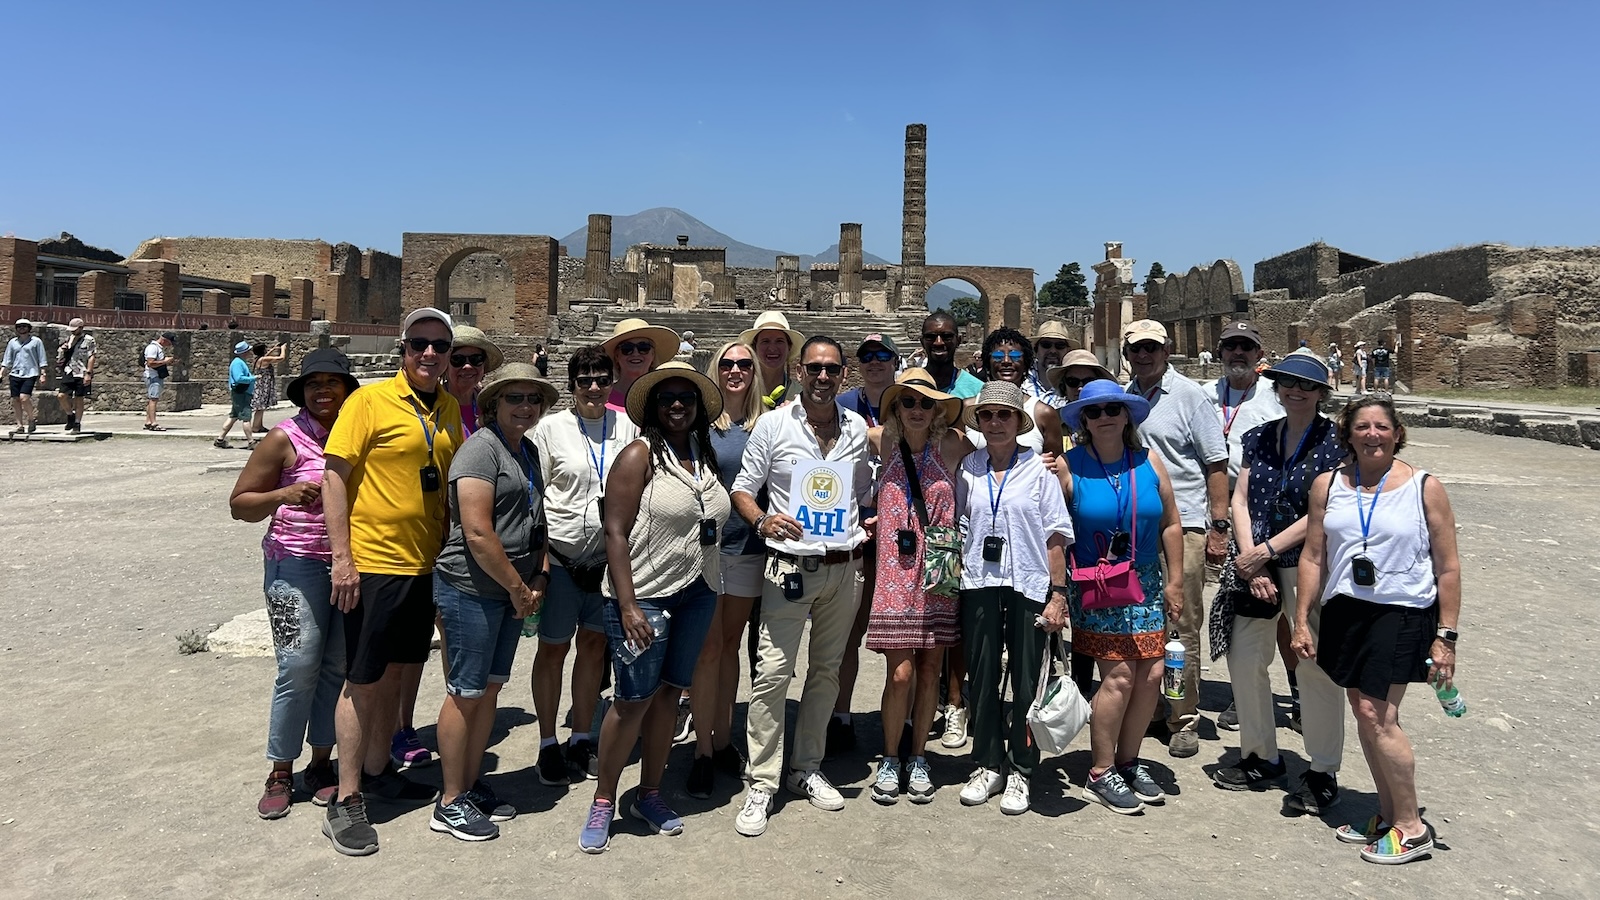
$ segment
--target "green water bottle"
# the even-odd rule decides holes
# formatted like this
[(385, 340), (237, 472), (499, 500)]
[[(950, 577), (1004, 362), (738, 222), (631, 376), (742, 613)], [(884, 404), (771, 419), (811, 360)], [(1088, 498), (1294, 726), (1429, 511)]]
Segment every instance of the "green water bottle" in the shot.
[[(1438, 679), (1431, 685), (1434, 689), (1438, 700), (1446, 716), (1459, 718), (1466, 713), (1466, 702), (1452, 682), (1447, 687), (1442, 679)], [(1433, 666), (1433, 661), (1430, 657), (1425, 664)]]

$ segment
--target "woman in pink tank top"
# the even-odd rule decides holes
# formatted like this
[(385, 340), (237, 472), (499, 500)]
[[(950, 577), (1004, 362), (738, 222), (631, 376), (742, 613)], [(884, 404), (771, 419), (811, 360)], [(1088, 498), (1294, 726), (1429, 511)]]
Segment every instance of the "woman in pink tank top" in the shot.
[(266, 820), (288, 815), (293, 791), (293, 765), (308, 739), (312, 749), (312, 761), (302, 774), (305, 789), (319, 806), (327, 803), (339, 783), (330, 757), (335, 743), (334, 710), (345, 675), (345, 649), (341, 617), (331, 602), (331, 553), (320, 495), (327, 435), (349, 394), (359, 387), (344, 353), (322, 348), (304, 357), (299, 375), (284, 392), (301, 411), (271, 430), (253, 451), (232, 492), (229, 505), (234, 519), (256, 522), (271, 518), (263, 544), (265, 597), (278, 666), (271, 707), (266, 755), (273, 765), (256, 812)]

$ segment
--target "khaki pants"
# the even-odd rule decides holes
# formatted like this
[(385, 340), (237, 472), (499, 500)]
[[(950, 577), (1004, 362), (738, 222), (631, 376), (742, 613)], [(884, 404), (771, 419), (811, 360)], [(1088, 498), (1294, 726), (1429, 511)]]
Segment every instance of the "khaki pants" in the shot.
[[(1167, 700), (1169, 708), (1167, 722), (1170, 733), (1196, 729), (1199, 721), (1198, 703), (1201, 662), (1201, 635), (1204, 630), (1205, 615), (1203, 594), (1206, 574), (1205, 545), (1208, 530), (1203, 528), (1185, 528), (1183, 532), (1183, 561), (1184, 607), (1175, 626), (1170, 620), (1165, 625), (1169, 636), (1175, 629), (1186, 650), (1184, 673), (1184, 700)], [(1168, 564), (1163, 557), (1163, 575)], [(1155, 715), (1160, 716), (1159, 704)]]
[[(752, 786), (775, 794), (783, 773), (783, 741), (788, 690), (798, 664), (798, 654), (808, 616), (811, 622), (808, 667), (795, 729), (795, 745), (789, 768), (806, 771), (818, 768), (824, 754), (826, 728), (839, 692), (839, 668), (859, 603), (858, 560), (824, 566), (810, 573), (790, 561), (769, 560), (764, 570), (757, 654), (747, 717), (747, 733)], [(785, 599), (781, 588), (785, 575), (800, 571), (804, 590), (800, 600)]]

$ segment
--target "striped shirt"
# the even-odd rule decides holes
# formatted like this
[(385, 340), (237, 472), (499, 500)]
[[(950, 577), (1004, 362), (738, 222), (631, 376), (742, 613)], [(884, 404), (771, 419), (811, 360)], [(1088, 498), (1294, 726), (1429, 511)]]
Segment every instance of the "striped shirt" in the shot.
[(1138, 427), (1139, 436), (1146, 446), (1158, 453), (1166, 466), (1180, 514), (1181, 524), (1186, 528), (1205, 528), (1210, 520), (1205, 466), (1228, 460), (1229, 452), (1219, 416), (1205, 389), (1168, 365), (1158, 385), (1141, 390), (1137, 378), (1127, 386), (1127, 392), (1143, 394), (1152, 406), (1149, 415)]

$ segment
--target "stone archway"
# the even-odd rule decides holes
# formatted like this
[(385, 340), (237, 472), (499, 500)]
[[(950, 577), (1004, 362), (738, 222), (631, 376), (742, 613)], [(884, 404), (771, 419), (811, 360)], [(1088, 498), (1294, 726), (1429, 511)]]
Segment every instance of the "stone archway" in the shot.
[(499, 235), (440, 233), (404, 233), (402, 248), (401, 303), (405, 312), (426, 306), (448, 308), (450, 276), (459, 262), (474, 253), (491, 253), (499, 257), (510, 270), (514, 287), (513, 307), (510, 316), (488, 317), (488, 320), (511, 321), (511, 333), (541, 337), (548, 333), (550, 320), (558, 311), (559, 245), (555, 239), (544, 235)]
[(930, 265), (925, 267), (925, 284), (929, 286), (946, 279), (955, 279), (965, 282), (978, 290), (982, 307), (985, 334), (1003, 326), (1015, 328), (1025, 334), (1032, 334), (1034, 326), (1036, 292), (1032, 268)]

